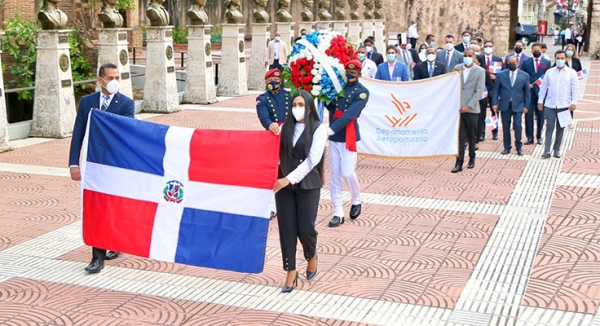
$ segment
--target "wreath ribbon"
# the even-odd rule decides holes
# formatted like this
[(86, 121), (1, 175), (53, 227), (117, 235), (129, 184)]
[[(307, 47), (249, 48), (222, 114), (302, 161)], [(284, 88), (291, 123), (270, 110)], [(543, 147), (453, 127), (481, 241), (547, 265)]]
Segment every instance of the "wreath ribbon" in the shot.
[(334, 87), (338, 93), (342, 91), (342, 87), (340, 82), (331, 65), (327, 61), (327, 57), (312, 44), (306, 39), (301, 39), (296, 42), (306, 47), (310, 52), (319, 62), (323, 67), (332, 81)]

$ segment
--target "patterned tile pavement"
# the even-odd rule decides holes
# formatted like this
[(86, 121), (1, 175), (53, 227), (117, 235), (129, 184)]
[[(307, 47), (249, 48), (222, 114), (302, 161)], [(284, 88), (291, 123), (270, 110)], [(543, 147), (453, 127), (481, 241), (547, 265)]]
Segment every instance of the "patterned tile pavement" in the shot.
[[(365, 203), (363, 216), (334, 230), (326, 226), (333, 213), (326, 183), (316, 224), (319, 231), (319, 275), (312, 281), (300, 280), (298, 289), (288, 296), (278, 293), (283, 280), (276, 222), (270, 225), (265, 272), (252, 275), (166, 263), (125, 255), (111, 262), (100, 275), (86, 275), (82, 270), (91, 257), (80, 239), (79, 185), (69, 180), (65, 165), (70, 139), (61, 139), (25, 146), (0, 155), (0, 325), (446, 325), (600, 325), (600, 179), (598, 175), (600, 122), (600, 62), (588, 62), (591, 74), (577, 111), (575, 128), (567, 130), (562, 160), (541, 160), (541, 146), (525, 147), (525, 156), (500, 156), (501, 142), (488, 139), (480, 145), (476, 169), (451, 175), (452, 159), (418, 160), (385, 160), (362, 156), (359, 160), (358, 172)], [(151, 122), (198, 128), (261, 129), (254, 112), (256, 93), (222, 101), (209, 106), (188, 105), (179, 113), (148, 117)], [(299, 271), (305, 270), (305, 263), (299, 258)]]

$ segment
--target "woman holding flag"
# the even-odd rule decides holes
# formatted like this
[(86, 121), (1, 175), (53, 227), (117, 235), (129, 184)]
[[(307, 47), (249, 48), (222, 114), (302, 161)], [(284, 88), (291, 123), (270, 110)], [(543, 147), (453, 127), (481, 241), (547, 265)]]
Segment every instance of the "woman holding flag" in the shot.
[(317, 235), (315, 224), (320, 196), (320, 190), (323, 185), (323, 170), (324, 152), (327, 139), (327, 127), (321, 123), (312, 97), (307, 91), (300, 91), (293, 96), (291, 110), (281, 128), (281, 139), (279, 177), (274, 187), (278, 216), (278, 224), (283, 263), (283, 267), (288, 273), (281, 293), (289, 293), (297, 286), (298, 274), (296, 270), (296, 254), (297, 238), (303, 246), (304, 257), (308, 262), (306, 272), (306, 277), (309, 281), (317, 274), (317, 257), (316, 253)]

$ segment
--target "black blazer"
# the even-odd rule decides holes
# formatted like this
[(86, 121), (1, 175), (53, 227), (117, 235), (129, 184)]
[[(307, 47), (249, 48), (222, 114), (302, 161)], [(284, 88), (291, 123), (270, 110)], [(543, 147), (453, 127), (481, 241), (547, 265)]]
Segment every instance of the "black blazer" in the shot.
[(460, 43), (454, 47), (455, 49), (456, 50), (462, 53), (465, 51), (465, 48), (463, 43), (462, 42)]
[(377, 66), (385, 61), (382, 54), (375, 52), (373, 52), (371, 57), (370, 59), (375, 62), (375, 63)]
[[(428, 66), (429, 62), (427, 61), (423, 61), (415, 66), (414, 69), (414, 75), (413, 80), (417, 80), (429, 78)], [(439, 61), (436, 60), (434, 66), (433, 77), (438, 76), (444, 74), (445, 70), (445, 65), (443, 62)]]
[(413, 59), (413, 61), (416, 65), (417, 64), (422, 62), (416, 49), (411, 49), (413, 48), (409, 49), (409, 50)]
[[(579, 72), (583, 70), (581, 62), (578, 58), (572, 58), (572, 62), (571, 66), (567, 61), (566, 66), (567, 66), (573, 69), (577, 72)], [(556, 66), (556, 63), (555, 63), (551, 66), (554, 67)]]

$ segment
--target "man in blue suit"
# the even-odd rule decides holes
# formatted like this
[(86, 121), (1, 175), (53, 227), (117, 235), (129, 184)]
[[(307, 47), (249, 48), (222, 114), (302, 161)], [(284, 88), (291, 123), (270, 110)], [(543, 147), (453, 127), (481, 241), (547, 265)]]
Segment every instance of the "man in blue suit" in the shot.
[[(107, 63), (100, 67), (97, 82), (101, 87), (101, 91), (83, 97), (80, 102), (78, 109), (71, 142), (69, 157), (70, 174), (73, 181), (81, 181), (81, 175), (79, 165), (81, 149), (87, 125), (87, 121), (90, 110), (97, 109), (124, 116), (134, 118), (135, 105), (133, 100), (119, 93), (118, 94), (120, 76), (117, 66), (111, 63)], [(99, 273), (104, 267), (104, 260), (109, 260), (117, 258), (119, 254), (118, 252), (107, 252), (106, 250), (98, 248), (93, 248), (92, 253), (92, 262), (84, 269), (89, 273)]]
[(513, 127), (515, 134), (515, 145), (519, 156), (523, 155), (521, 138), (522, 136), (522, 115), (524, 111), (526, 114), (530, 106), (531, 95), (530, 90), (529, 75), (525, 72), (518, 69), (519, 63), (516, 56), (509, 58), (508, 65), (508, 69), (501, 72), (497, 76), (492, 99), (492, 107), (495, 112), (500, 108), (503, 133), (504, 149), (501, 154), (504, 155), (509, 154), (511, 149), (511, 142), (510, 127), (512, 118)]
[[(542, 45), (539, 43), (534, 43), (532, 46), (533, 57), (529, 58), (522, 64), (520, 69), (528, 73), (530, 77), (531, 101), (532, 105), (538, 102), (539, 87), (536, 83), (537, 80), (546, 73), (546, 71), (552, 66), (552, 62), (542, 57)], [(537, 144), (541, 145), (543, 143), (542, 136), (542, 130), (544, 126), (544, 111), (532, 109), (525, 114), (525, 131), (527, 139), (526, 145), (534, 144), (534, 111), (537, 118), (537, 131), (535, 135), (537, 140)]]
[(521, 65), (530, 57), (523, 53), (524, 45), (521, 41), (517, 41), (515, 44), (514, 49), (515, 52), (508, 54), (505, 58), (503, 66), (503, 70), (507, 69), (508, 67), (508, 59), (512, 57), (516, 57), (519, 64), (520, 65)]
[(389, 81), (409, 81), (409, 74), (406, 65), (401, 62), (397, 61), (397, 51), (394, 45), (389, 45), (386, 50), (387, 56), (387, 62), (384, 62), (378, 65), (378, 68), (376, 74), (375, 79)]
[(454, 48), (454, 35), (447, 35), (445, 38), (445, 50), (437, 53), (437, 61), (442, 61), (445, 65), (446, 69), (445, 73), (453, 71), (455, 66), (463, 63), (463, 54)]

